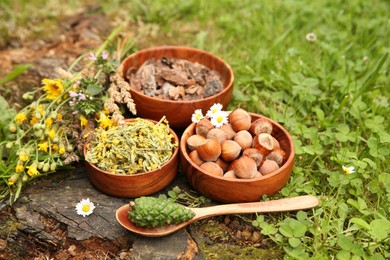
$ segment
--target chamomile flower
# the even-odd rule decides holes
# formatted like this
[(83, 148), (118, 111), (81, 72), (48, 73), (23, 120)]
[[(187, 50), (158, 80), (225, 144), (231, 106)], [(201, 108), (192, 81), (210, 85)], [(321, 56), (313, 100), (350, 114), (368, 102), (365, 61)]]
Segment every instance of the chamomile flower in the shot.
[(76, 211), (78, 215), (82, 215), (84, 217), (89, 215), (92, 214), (95, 207), (94, 203), (89, 200), (89, 198), (85, 199), (83, 199), (78, 203), (77, 203), (76, 207)]
[(210, 121), (214, 127), (219, 128), (223, 125), (228, 123), (228, 112), (224, 111), (218, 111), (212, 116)]
[(216, 103), (215, 104), (211, 106), (209, 110), (207, 111), (206, 115), (208, 118), (212, 118), (215, 114), (221, 111), (222, 111), (223, 106), (221, 105), (223, 104)]
[(205, 118), (204, 117), (202, 113), (202, 110), (201, 109), (197, 109), (197, 111), (196, 109), (192, 115), (191, 119), (193, 123), (198, 123), (201, 119)]
[(353, 166), (347, 167), (343, 165), (342, 164), (342, 168), (345, 173), (346, 174), (348, 175), (354, 173), (355, 171), (355, 167)]

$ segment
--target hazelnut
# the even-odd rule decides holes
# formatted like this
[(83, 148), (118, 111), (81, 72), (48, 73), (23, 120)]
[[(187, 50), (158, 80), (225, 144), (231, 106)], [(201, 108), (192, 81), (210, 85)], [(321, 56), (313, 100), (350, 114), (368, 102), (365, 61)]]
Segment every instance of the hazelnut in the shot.
[(245, 130), (249, 130), (251, 125), (251, 117), (249, 113), (243, 109), (242, 108), (238, 108), (234, 110), (229, 114), (229, 121), (234, 131), (239, 132), (237, 131)]
[(262, 133), (266, 133), (271, 134), (273, 129), (272, 123), (269, 120), (265, 118), (260, 118), (256, 120), (251, 124), (249, 131), (253, 136), (254, 136), (258, 135)]
[(219, 176), (223, 176), (223, 171), (220, 166), (213, 162), (205, 162), (199, 167), (201, 168), (208, 173), (212, 175)]
[(214, 128), (214, 127), (210, 121), (206, 118), (202, 118), (197, 124), (196, 122), (195, 130), (196, 134), (206, 137), (207, 137), (207, 133), (210, 132), (208, 131)]
[(275, 161), (271, 160), (265, 160), (261, 166), (259, 167), (259, 171), (262, 175), (266, 175), (270, 174), (275, 171), (279, 169), (279, 166)]
[(221, 143), (221, 158), (225, 161), (229, 162), (235, 160), (239, 156), (242, 149), (240, 145), (236, 142), (232, 140), (227, 140)]
[(221, 146), (217, 139), (213, 138), (211, 139), (206, 139), (203, 143), (198, 146), (196, 150), (197, 150), (199, 158), (206, 162), (211, 161), (216, 161), (219, 157), (221, 154)]
[(228, 135), (228, 139), (231, 140), (233, 139), (236, 134), (236, 131), (234, 131), (230, 123), (222, 125), (219, 129), (220, 129), (227, 133)]
[(206, 140), (206, 138), (200, 135), (199, 135), (196, 134), (189, 137), (186, 142), (189, 149), (192, 151), (196, 149), (197, 149), (198, 146)]
[(254, 178), (258, 178), (263, 176), (258, 170), (256, 174), (254, 177)]
[(251, 158), (248, 156), (244, 155), (239, 158), (235, 160), (231, 163), (231, 165), (230, 169), (234, 171), (235, 175), (240, 178), (249, 179), (254, 177), (257, 173), (257, 169), (256, 162)]
[(271, 137), (273, 137), (274, 145), (274, 150), (276, 148), (280, 148), (280, 145), (278, 140), (273, 136)]
[(253, 146), (260, 151), (260, 153), (264, 156), (270, 153), (274, 148), (274, 142), (273, 138), (270, 134), (264, 133), (262, 133), (254, 137)]
[(248, 148), (243, 151), (243, 154), (248, 156), (255, 160), (255, 161), (258, 168), (261, 164), (263, 160), (263, 156), (260, 152), (260, 151), (255, 148)]
[(252, 135), (246, 130), (242, 130), (238, 132), (237, 133), (234, 137), (233, 140), (239, 144), (244, 151), (247, 147), (248, 148), (252, 147), (253, 139)]
[(266, 156), (266, 160), (267, 159), (275, 161), (280, 167), (282, 165), (285, 157), (285, 153), (282, 149), (278, 148), (276, 148), (270, 153)]
[(197, 150), (194, 150), (190, 152), (189, 155), (189, 156), (193, 163), (199, 166), (203, 164), (204, 162), (201, 158), (200, 160), (199, 154), (198, 156)]
[(229, 163), (225, 161), (220, 157), (220, 158), (219, 158), (214, 162), (217, 164), (222, 168), (223, 172), (226, 172), (229, 166)]
[(233, 179), (237, 179), (236, 175), (235, 175), (233, 170), (229, 170), (231, 171), (227, 171), (223, 176), (225, 178)]
[(226, 140), (228, 140), (228, 134), (222, 130), (218, 128), (212, 128), (208, 133), (206, 137), (207, 137), (207, 139), (215, 138), (217, 139), (219, 143), (221, 143)]

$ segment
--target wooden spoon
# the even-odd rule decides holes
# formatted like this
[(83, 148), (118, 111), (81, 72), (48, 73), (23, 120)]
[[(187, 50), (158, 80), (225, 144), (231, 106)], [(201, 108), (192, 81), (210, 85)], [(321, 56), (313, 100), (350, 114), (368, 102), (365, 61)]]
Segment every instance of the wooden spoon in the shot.
[(196, 221), (210, 217), (219, 215), (232, 214), (257, 213), (283, 212), (307, 209), (317, 206), (320, 203), (316, 197), (308, 195), (290, 198), (286, 198), (277, 200), (245, 203), (227, 204), (201, 208), (189, 208), (197, 214), (191, 219), (189, 221), (178, 224), (173, 224), (160, 227), (149, 228), (139, 227), (132, 223), (128, 217), (128, 213), (130, 209), (129, 204), (124, 205), (116, 211), (116, 217), (118, 222), (125, 228), (134, 233), (149, 237), (159, 237), (168, 235)]

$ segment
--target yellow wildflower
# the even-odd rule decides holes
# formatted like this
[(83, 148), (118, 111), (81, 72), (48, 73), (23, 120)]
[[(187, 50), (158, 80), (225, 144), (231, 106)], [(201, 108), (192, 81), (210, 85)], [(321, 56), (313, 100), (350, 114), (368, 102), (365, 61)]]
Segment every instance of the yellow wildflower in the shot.
[(48, 151), (48, 146), (49, 148), (48, 142), (41, 142), (43, 143), (39, 143), (38, 146), (38, 150), (46, 152)]
[(62, 120), (62, 116), (63, 117), (61, 113), (58, 113), (57, 116), (57, 120)]
[(88, 121), (84, 116), (80, 116), (80, 123), (81, 127), (86, 127), (88, 125)]
[(55, 129), (51, 129), (48, 134), (48, 136), (51, 140), (52, 139), (56, 136), (56, 130)]
[(53, 121), (54, 120), (50, 117), (48, 117), (45, 122), (46, 124), (46, 128), (49, 129), (51, 128)]
[(60, 79), (53, 80), (49, 79), (43, 79), (42, 82), (44, 91), (45, 91), (47, 95), (47, 99), (52, 100), (56, 99), (57, 97), (61, 95), (61, 94), (64, 90), (64, 86), (62, 80)]
[(46, 112), (45, 111), (43, 107), (41, 103), (38, 107), (38, 110), (41, 116), (42, 115)]
[(38, 172), (37, 168), (35, 164), (25, 167), (28, 168), (28, 172), (26, 173), (30, 176), (33, 176), (39, 174), (39, 170)]
[(108, 114), (110, 113), (107, 107), (103, 107), (105, 108), (101, 111), (106, 115), (110, 115)]
[(40, 120), (38, 118), (34, 117), (32, 117), (30, 121), (30, 125), (34, 125)]
[(111, 127), (113, 124), (112, 120), (107, 117), (104, 113), (100, 113), (100, 119), (96, 121), (100, 122), (99, 123), (99, 126), (105, 129)]
[(53, 144), (51, 148), (53, 151), (58, 151), (59, 150), (59, 146), (57, 144)]
[(28, 161), (29, 157), (24, 151), (21, 151), (19, 155), (19, 160), (23, 162), (24, 162)]
[(9, 178), (8, 183), (10, 185), (14, 185), (15, 183), (19, 178), (19, 174), (15, 174), (13, 175)]
[(15, 168), (15, 172), (18, 173), (22, 172), (24, 168), (25, 167), (21, 164), (17, 164)]
[(62, 144), (59, 148), (58, 152), (61, 156), (62, 155), (65, 153), (65, 148)]
[(26, 119), (27, 121), (27, 117), (26, 114), (22, 113), (18, 113), (15, 117), (15, 119), (17, 123), (17, 124), (21, 125)]

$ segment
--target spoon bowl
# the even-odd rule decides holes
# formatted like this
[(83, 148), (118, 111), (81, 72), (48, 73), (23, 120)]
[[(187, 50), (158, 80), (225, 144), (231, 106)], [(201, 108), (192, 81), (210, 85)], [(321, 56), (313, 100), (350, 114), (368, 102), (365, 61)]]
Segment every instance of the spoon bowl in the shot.
[(179, 224), (175, 224), (151, 228), (139, 227), (130, 221), (128, 214), (130, 208), (129, 204), (123, 205), (116, 212), (116, 220), (126, 229), (137, 234), (148, 237), (162, 237), (173, 233), (198, 220), (204, 219), (209, 217), (221, 215), (236, 214), (261, 213), (282, 212), (301, 210), (312, 208), (319, 204), (318, 200), (315, 196), (309, 195), (287, 198), (276, 200), (258, 202), (242, 203), (220, 205), (200, 208), (190, 208), (196, 215), (188, 221)]

